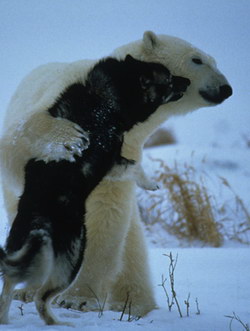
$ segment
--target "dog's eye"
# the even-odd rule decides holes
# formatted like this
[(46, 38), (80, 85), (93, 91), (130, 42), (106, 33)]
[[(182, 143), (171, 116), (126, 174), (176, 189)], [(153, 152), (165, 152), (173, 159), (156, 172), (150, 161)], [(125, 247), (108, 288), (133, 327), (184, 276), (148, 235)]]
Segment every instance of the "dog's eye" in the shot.
[(193, 62), (196, 64), (200, 65), (203, 64), (202, 60), (199, 58), (193, 58), (192, 61)]
[(164, 85), (168, 85), (172, 83), (172, 76), (170, 73), (168, 77), (164, 77), (166, 78), (164, 79), (162, 84)]

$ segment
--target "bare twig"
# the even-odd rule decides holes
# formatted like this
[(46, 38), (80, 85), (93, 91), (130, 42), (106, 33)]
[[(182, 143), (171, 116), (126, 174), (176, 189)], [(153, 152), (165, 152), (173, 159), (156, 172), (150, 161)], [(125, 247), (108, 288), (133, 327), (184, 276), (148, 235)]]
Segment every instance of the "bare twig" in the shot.
[(20, 311), (22, 317), (23, 315), (24, 317), (24, 311), (23, 306), (24, 306), (22, 303), (21, 305), (17, 307)]
[(121, 315), (119, 319), (119, 321), (122, 321), (124, 315), (128, 304), (129, 297), (129, 293), (128, 291), (127, 295), (123, 308)]
[(132, 315), (132, 300), (129, 301), (129, 293), (128, 291), (127, 295), (123, 308), (121, 315), (119, 319), (119, 321), (122, 321), (123, 319), (123, 317), (126, 311), (128, 305), (128, 318), (127, 320), (128, 322), (137, 321), (142, 317), (140, 316), (136, 316)]
[(166, 277), (165, 279), (163, 274), (162, 276), (162, 280), (161, 284), (157, 285), (160, 286), (163, 288), (163, 289), (167, 299), (168, 308), (171, 313), (172, 306), (174, 305), (173, 297), (172, 295), (171, 301), (169, 295), (166, 288), (165, 284), (167, 280)]
[(128, 322), (137, 321), (142, 317), (140, 316), (138, 316), (132, 315), (132, 301), (130, 301), (129, 304), (128, 316), (128, 320), (127, 320)]
[(201, 315), (199, 314), (201, 313), (199, 307), (198, 298), (195, 299), (197, 312), (196, 313), (197, 315)]
[(243, 321), (239, 318), (240, 317), (236, 315), (234, 311), (233, 314), (233, 316), (226, 315), (225, 317), (230, 318), (230, 322), (229, 327), (230, 331), (232, 331), (232, 324), (235, 319), (237, 321), (243, 326), (244, 330), (249, 331), (250, 331), (249, 324), (246, 323), (246, 324), (242, 322)]
[(103, 313), (105, 305), (107, 298), (107, 293), (104, 300), (102, 303), (101, 303), (98, 297), (94, 291), (93, 291), (91, 287), (88, 286), (89, 290), (91, 291), (95, 298), (97, 302), (99, 310), (98, 315), (98, 316), (100, 319), (103, 315)]
[(187, 298), (188, 299), (184, 301), (184, 302), (186, 306), (186, 316), (189, 317), (189, 311), (190, 305), (189, 301), (190, 297), (190, 293), (189, 293)]
[(177, 295), (175, 289), (175, 283), (174, 274), (177, 263), (178, 258), (178, 254), (177, 254), (175, 259), (173, 259), (172, 253), (171, 251), (169, 255), (165, 254), (164, 255), (168, 257), (170, 260), (169, 270), (170, 284), (172, 294), (173, 298), (174, 301), (178, 309), (179, 314), (181, 318), (183, 317), (178, 300), (177, 299)]

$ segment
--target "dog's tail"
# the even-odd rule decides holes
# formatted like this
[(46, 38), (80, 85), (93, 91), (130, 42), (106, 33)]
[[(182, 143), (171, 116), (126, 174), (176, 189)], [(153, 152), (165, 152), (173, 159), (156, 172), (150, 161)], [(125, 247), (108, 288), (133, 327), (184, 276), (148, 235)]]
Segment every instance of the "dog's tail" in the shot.
[(1, 246), (0, 249), (0, 272), (2, 272), (4, 266), (4, 262), (6, 258), (6, 254), (3, 248)]
[(26, 282), (30, 283), (35, 282), (39, 279), (44, 276), (44, 267), (46, 266), (46, 262), (52, 262), (50, 258), (52, 254), (51, 240), (49, 235), (47, 231), (42, 229), (31, 231), (25, 243), (22, 248), (17, 251), (10, 253), (6, 252), (3, 248), (0, 248), (0, 268), (1, 274), (10, 277), (14, 283)]

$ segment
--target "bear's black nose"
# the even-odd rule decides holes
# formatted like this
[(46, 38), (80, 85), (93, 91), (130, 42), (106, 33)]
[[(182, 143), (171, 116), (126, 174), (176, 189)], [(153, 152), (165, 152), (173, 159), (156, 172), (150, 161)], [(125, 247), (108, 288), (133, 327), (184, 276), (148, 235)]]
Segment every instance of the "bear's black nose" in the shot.
[(231, 96), (233, 94), (233, 90), (232, 90), (231, 86), (226, 84), (226, 85), (221, 86), (220, 89), (220, 96), (222, 100), (224, 100)]

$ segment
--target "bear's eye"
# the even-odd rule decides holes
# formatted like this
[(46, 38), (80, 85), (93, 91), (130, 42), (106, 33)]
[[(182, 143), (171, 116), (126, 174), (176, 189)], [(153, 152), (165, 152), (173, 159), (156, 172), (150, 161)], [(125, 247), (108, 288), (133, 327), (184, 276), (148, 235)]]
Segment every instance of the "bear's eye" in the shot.
[(203, 64), (202, 60), (198, 58), (193, 58), (192, 61), (196, 64), (200, 65)]

